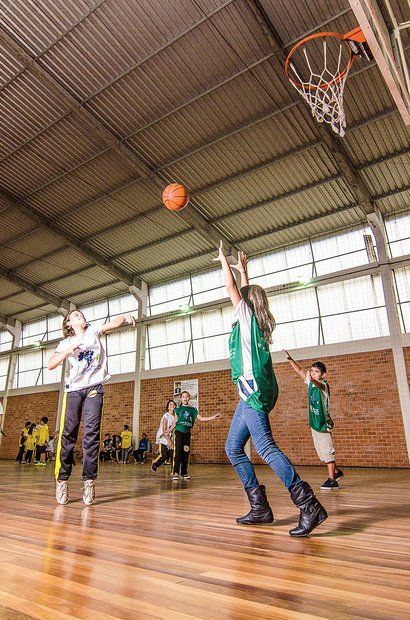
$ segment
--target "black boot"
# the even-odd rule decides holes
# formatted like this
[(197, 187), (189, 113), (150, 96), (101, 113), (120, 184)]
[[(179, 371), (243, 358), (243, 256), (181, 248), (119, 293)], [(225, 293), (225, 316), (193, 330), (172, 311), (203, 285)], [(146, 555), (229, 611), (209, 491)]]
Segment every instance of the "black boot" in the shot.
[(291, 498), (294, 503), (300, 510), (299, 523), (297, 527), (289, 531), (290, 536), (299, 537), (306, 536), (328, 517), (326, 510), (320, 503), (309, 484), (307, 482), (301, 481), (292, 487), (291, 492)]
[(250, 512), (245, 516), (237, 518), (236, 523), (244, 525), (251, 525), (267, 523), (272, 523), (274, 519), (273, 514), (268, 502), (266, 494), (265, 486), (261, 485), (257, 486), (246, 490), (246, 491), (251, 508)]

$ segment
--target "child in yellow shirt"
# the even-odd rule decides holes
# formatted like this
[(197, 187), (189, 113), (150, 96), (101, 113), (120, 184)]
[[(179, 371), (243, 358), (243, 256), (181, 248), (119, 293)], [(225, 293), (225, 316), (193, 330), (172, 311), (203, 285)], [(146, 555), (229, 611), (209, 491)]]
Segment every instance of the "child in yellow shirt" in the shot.
[(45, 416), (40, 419), (40, 425), (37, 432), (37, 456), (39, 459), (35, 466), (46, 467), (46, 451), (49, 440), (49, 436), (48, 417)]

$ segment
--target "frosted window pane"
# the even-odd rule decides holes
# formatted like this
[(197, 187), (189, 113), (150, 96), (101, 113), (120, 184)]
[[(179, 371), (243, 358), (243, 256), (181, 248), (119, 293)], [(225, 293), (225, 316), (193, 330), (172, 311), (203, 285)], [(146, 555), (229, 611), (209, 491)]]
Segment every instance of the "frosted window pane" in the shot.
[(385, 222), (388, 239), (391, 241), (408, 237), (410, 237), (410, 213), (405, 214), (396, 216), (388, 218), (386, 218)]
[(303, 277), (310, 277), (312, 274), (312, 258), (309, 244), (302, 244), (277, 252), (254, 258), (249, 262), (248, 269), (249, 280), (264, 287), (274, 286), (278, 284), (296, 281)]
[(291, 282), (297, 282), (308, 279), (312, 277), (312, 264), (309, 264), (270, 274), (258, 276), (250, 279), (251, 284), (257, 284), (265, 288)]
[(192, 276), (192, 287), (194, 294), (216, 288), (220, 288), (223, 286), (222, 275), (222, 270), (220, 269), (210, 271), (197, 274)]
[(135, 372), (135, 352), (130, 353), (125, 353), (118, 355), (112, 356), (108, 358), (108, 372), (112, 375), (124, 373)]
[(106, 348), (109, 357), (112, 355), (127, 353), (136, 350), (136, 333), (133, 329), (133, 331), (127, 331), (115, 332), (107, 335), (107, 343)]
[(319, 339), (319, 320), (318, 319), (305, 320), (287, 324), (278, 324), (272, 335), (273, 341), (270, 347), (272, 351), (278, 351), (284, 349), (293, 349), (311, 346), (317, 346)]
[(317, 288), (321, 311), (322, 315), (326, 315), (339, 313), (384, 305), (384, 300), (381, 281), (379, 276), (366, 276), (361, 278), (332, 284)]
[(54, 315), (56, 316), (51, 316), (47, 317), (48, 333), (48, 340), (55, 339), (63, 337), (62, 332), (62, 327), (63, 317), (59, 315)]
[(191, 284), (189, 278), (183, 279), (156, 286), (149, 287), (149, 297), (151, 314), (155, 314), (178, 309), (180, 306), (188, 303), (191, 295)]
[[(189, 341), (184, 343), (176, 344), (157, 348), (150, 351), (151, 365), (151, 369), (173, 366), (186, 365), (188, 356), (189, 346)], [(189, 361), (192, 361), (191, 356)]]
[(12, 343), (12, 335), (6, 330), (2, 331), (0, 331), (0, 352), (6, 351), (11, 349)]
[(46, 319), (41, 319), (43, 320), (25, 324), (22, 327), (22, 336), (21, 338), (22, 346), (26, 346), (35, 342), (43, 340), (47, 330), (47, 324)]
[(6, 382), (8, 369), (9, 359), (8, 355), (7, 357), (0, 358), (0, 390), (4, 390)]
[[(333, 236), (329, 236), (312, 241), (312, 247), (314, 256), (316, 261), (323, 259), (329, 258), (348, 253), (356, 250), (365, 249), (363, 234), (371, 234), (371, 231), (369, 227), (364, 227), (362, 228), (346, 232)], [(367, 254), (366, 258), (365, 262), (367, 262)]]
[(282, 323), (305, 318), (312, 318), (318, 316), (318, 310), (315, 292), (313, 288), (308, 288), (296, 292), (270, 297), (269, 302), (270, 309), (277, 323)]
[(410, 254), (410, 239), (404, 239), (404, 240), (393, 242), (390, 243), (390, 245), (392, 257), (396, 257), (401, 256), (406, 254)]
[(102, 300), (102, 301), (86, 306), (81, 307), (80, 310), (84, 315), (87, 321), (91, 323), (103, 323), (108, 315), (108, 304), (107, 300)]
[(193, 345), (194, 349), (194, 359), (196, 363), (221, 359), (225, 359), (229, 357), (228, 345), (229, 335), (221, 335), (194, 341)]
[(168, 321), (159, 324), (155, 324), (148, 326), (149, 342), (150, 347), (158, 346), (190, 340), (191, 334), (189, 319), (188, 317), (184, 317), (184, 318)]
[(206, 303), (219, 299), (223, 299), (227, 297), (227, 295), (225, 287), (219, 288), (204, 292), (195, 294), (194, 297), (194, 305), (198, 305)]
[(230, 333), (234, 319), (234, 310), (230, 305), (221, 309), (211, 311), (192, 316), (192, 333), (194, 339), (223, 334)]
[(408, 267), (400, 268), (395, 270), (395, 276), (397, 287), (399, 297), (401, 302), (410, 301), (410, 266)]
[(365, 250), (361, 250), (361, 251), (345, 255), (316, 262), (316, 269), (317, 275), (321, 275), (330, 273), (356, 266), (368, 263), (368, 258)]
[(38, 369), (22, 372), (15, 376), (14, 387), (23, 387), (34, 386), (38, 384), (38, 380), (41, 381), (41, 376), (39, 380), (39, 375), (41, 370)]
[(134, 296), (130, 295), (125, 295), (123, 296), (117, 297), (109, 300), (109, 307), (110, 317), (116, 316), (122, 314), (135, 314), (138, 308), (138, 301)]
[(342, 315), (335, 317), (326, 317), (322, 318), (322, 322), (325, 344), (369, 338), (373, 338), (388, 335), (388, 326), (385, 308), (380, 309), (371, 309)]
[(42, 368), (42, 352), (40, 348), (38, 350), (30, 352), (24, 353), (19, 354), (18, 359), (18, 372), (22, 372), (36, 368)]
[(401, 304), (401, 311), (400, 318), (402, 314), (402, 318), (401, 322), (405, 321), (403, 326), (402, 324), (402, 331), (406, 333), (410, 333), (410, 302), (406, 302)]
[(60, 382), (61, 378), (62, 371), (62, 367), (61, 365), (59, 366), (53, 370), (49, 370), (45, 367), (43, 370), (43, 383), (45, 384), (56, 383)]

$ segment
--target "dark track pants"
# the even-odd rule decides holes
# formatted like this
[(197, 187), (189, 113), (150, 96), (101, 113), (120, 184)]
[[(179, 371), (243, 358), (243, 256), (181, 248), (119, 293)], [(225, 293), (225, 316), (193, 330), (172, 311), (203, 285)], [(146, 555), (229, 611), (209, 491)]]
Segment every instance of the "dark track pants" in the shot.
[(159, 446), (160, 452), (158, 456), (153, 460), (152, 465), (156, 468), (160, 467), (165, 462), (170, 459), (172, 452), (172, 450), (168, 448), (168, 446), (160, 442)]
[(96, 479), (98, 472), (98, 462), (101, 422), (103, 403), (103, 386), (99, 384), (82, 390), (65, 393), (66, 398), (62, 413), (59, 438), (57, 448), (55, 468), (55, 476), (57, 480), (68, 480), (71, 474), (73, 462), (74, 450), (77, 439), (82, 413), (84, 422), (83, 451), (83, 480)]
[(188, 473), (188, 464), (189, 460), (190, 450), (191, 433), (189, 432), (184, 433), (177, 430), (175, 430), (174, 442), (174, 456), (173, 473), (176, 474), (184, 475)]

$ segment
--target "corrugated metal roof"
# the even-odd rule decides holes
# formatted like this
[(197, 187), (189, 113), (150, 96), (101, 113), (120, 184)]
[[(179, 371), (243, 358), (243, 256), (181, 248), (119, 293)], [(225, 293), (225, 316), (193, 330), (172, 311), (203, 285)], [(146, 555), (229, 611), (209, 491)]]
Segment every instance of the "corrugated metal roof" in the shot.
[[(241, 240), (247, 253), (257, 253), (363, 222), (366, 217), (355, 205), (354, 195), (342, 175), (331, 151), (320, 142), (317, 127), (306, 106), (289, 83), (263, 29), (244, 0), (177, 0), (163, 4), (146, 0), (67, 0), (63, 5), (42, 0), (24, 0), (6, 5), (1, 26), (26, 55), (26, 68), (4, 44), (0, 44), (0, 89), (3, 85), (0, 107), (0, 185), (38, 214), (49, 219), (40, 224), (0, 195), (0, 265), (32, 284), (39, 284), (52, 294), (82, 303), (127, 290), (125, 283), (117, 283), (114, 269), (95, 266), (95, 253), (130, 279), (138, 273), (151, 283), (212, 266), (213, 246), (207, 234), (193, 229), (187, 219), (165, 210), (161, 203), (161, 190), (170, 181), (184, 182), (192, 192), (191, 206), (212, 225), (216, 238), (220, 233), (233, 243)], [(409, 139), (377, 67), (357, 60), (347, 82), (345, 101), (348, 130), (344, 142), (346, 151), (384, 213), (396, 213), (408, 208), (409, 169), (408, 160)], [(285, 45), (316, 28), (345, 32), (357, 25), (353, 14), (344, 0), (325, 3), (318, 0), (260, 0)], [(49, 305), (31, 294), (19, 294), (2, 302), (0, 292), (0, 312), (28, 317), (41, 316)], [(82, 241), (80, 249), (71, 247), (67, 233)], [(47, 86), (42, 73), (55, 82), (55, 89)], [(321, 52), (315, 51), (312, 59), (317, 63)], [(12, 284), (4, 290), (18, 292)]]

